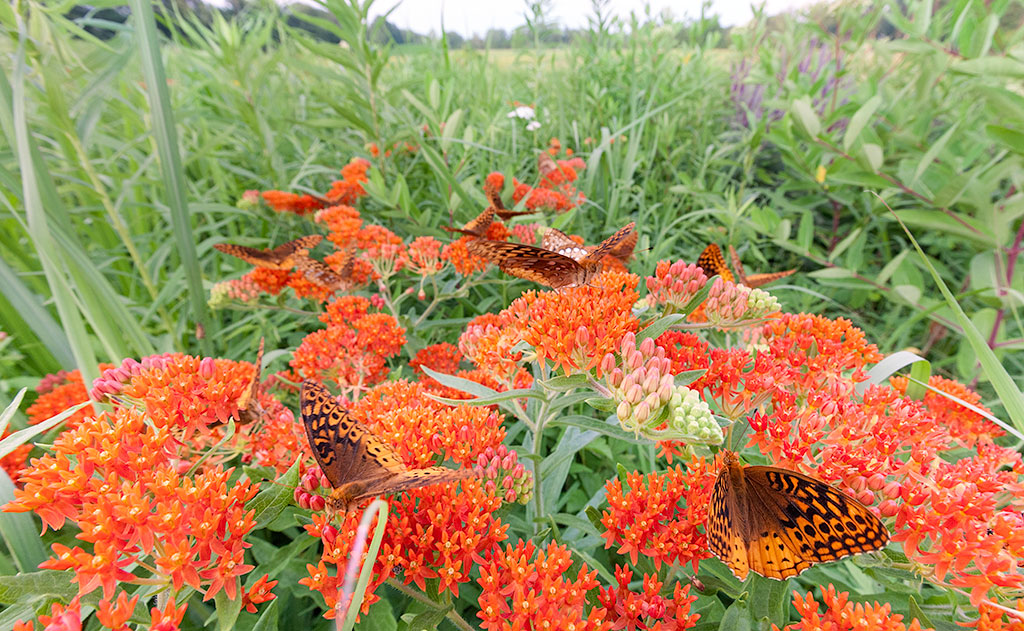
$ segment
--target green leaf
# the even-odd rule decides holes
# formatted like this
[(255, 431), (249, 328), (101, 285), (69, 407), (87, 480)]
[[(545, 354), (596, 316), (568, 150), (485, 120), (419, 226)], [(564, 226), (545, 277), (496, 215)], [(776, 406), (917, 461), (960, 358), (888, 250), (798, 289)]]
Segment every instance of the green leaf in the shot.
[(685, 321), (687, 315), (677, 313), (664, 316), (655, 321), (636, 334), (636, 341), (638, 346), (644, 339), (651, 338), (656, 339), (672, 327)]
[(885, 357), (868, 371), (866, 375), (867, 379), (857, 384), (855, 388), (859, 395), (863, 395), (867, 388), (872, 385), (878, 385), (887, 380), (891, 376), (907, 366), (919, 362), (928, 362), (922, 357), (909, 351), (899, 351)]
[(624, 431), (616, 421), (610, 416), (609, 421), (600, 421), (591, 417), (575, 415), (557, 417), (549, 421), (549, 425), (573, 426), (581, 429), (594, 431), (621, 441), (637, 444), (650, 444), (649, 440), (638, 438), (631, 433)]
[(0, 443), (0, 457), (5, 456), (18, 447), (22, 445), (35, 436), (45, 432), (61, 423), (79, 410), (87, 406), (92, 405), (92, 402), (84, 402), (75, 405), (52, 417), (42, 422), (17, 431), (4, 438)]
[(417, 615), (410, 621), (406, 631), (434, 631), (439, 628), (440, 623), (444, 620), (451, 607), (447, 607), (443, 609), (429, 610)]
[(279, 600), (275, 597), (264, 610), (251, 631), (278, 631), (279, 615), (277, 611)]
[(924, 172), (932, 163), (958, 129), (960, 121), (956, 121), (950, 127), (940, 138), (930, 145), (928, 149), (923, 155), (918, 163), (913, 176), (909, 185), (912, 189), (917, 184), (921, 176)]
[(1024, 396), (987, 343), (984, 337), (975, 327), (941, 277), (908, 228), (901, 222), (902, 226), (940, 290), (947, 304), (953, 312), (956, 320), (961, 327), (966, 338), (981, 364), (983, 371), (990, 381), (1013, 424), (1018, 432), (1024, 432)]
[[(219, 631), (230, 631), (235, 628), (235, 624), (240, 613), (242, 605), (242, 597), (239, 590), (236, 590), (236, 598), (232, 599), (228, 597), (226, 590), (222, 588), (214, 597), (218, 627)], [(237, 582), (239, 578), (235, 577), (229, 580)]]
[[(443, 385), (478, 397), (491, 397), (499, 394), (497, 391), (467, 379), (439, 372), (423, 365), (424, 372), (430, 377), (434, 379)], [(459, 403), (466, 403), (466, 401), (459, 401)]]
[(883, 152), (882, 147), (874, 143), (864, 143), (861, 147), (861, 155), (874, 173), (879, 171), (884, 163)]
[(993, 56), (974, 59), (960, 60), (953, 63), (950, 69), (955, 72), (986, 77), (990, 79), (998, 77), (1016, 79), (1024, 79), (1024, 63), (1008, 56)]
[(989, 137), (1002, 144), (1008, 149), (1018, 154), (1024, 155), (1024, 131), (999, 125), (990, 124), (985, 126), (985, 130)]
[(806, 135), (813, 139), (819, 136), (821, 129), (821, 124), (813, 108), (810, 97), (804, 96), (793, 101), (791, 111), (797, 124)]
[(909, 614), (911, 619), (917, 619), (922, 628), (935, 628), (935, 626), (918, 604), (915, 598), (911, 595), (909, 598)]
[(924, 384), (927, 384), (931, 374), (931, 363), (927, 361), (915, 362), (911, 367), (911, 380), (908, 381), (906, 392), (906, 396), (914, 400), (922, 400), (927, 392), (927, 389)]
[(74, 572), (70, 570), (63, 571), (49, 570), (42, 570), (34, 572), (24, 572), (11, 576), (0, 576), (0, 603), (8, 605), (14, 604), (27, 599), (42, 596), (49, 596), (67, 603), (78, 593), (77, 584), (73, 583)]
[(263, 528), (276, 519), (284, 509), (292, 503), (295, 488), (298, 486), (300, 477), (299, 470), (300, 459), (296, 459), (295, 463), (281, 476), (265, 489), (261, 491), (246, 505), (247, 509), (255, 511), (254, 520), (256, 524), (255, 530)]
[(540, 381), (540, 387), (545, 390), (566, 391), (574, 390), (587, 384), (589, 379), (588, 374), (582, 373), (577, 373), (570, 375), (553, 377), (545, 381)]
[(882, 102), (882, 97), (875, 95), (861, 106), (851, 118), (843, 139), (843, 148), (846, 153), (850, 153), (851, 148), (857, 140), (866, 125), (871, 119)]
[[(20, 572), (30, 572), (37, 569), (40, 563), (46, 560), (48, 555), (41, 538), (38, 527), (32, 516), (28, 513), (0, 512), (0, 535), (12, 557), (13, 562)], [(0, 470), (0, 506), (14, 501), (14, 486), (4, 470)]]
[(687, 386), (701, 377), (707, 372), (707, 369), (699, 369), (695, 370), (689, 370), (678, 373), (674, 378), (674, 386)]
[[(22, 401), (27, 390), (27, 388), (22, 388), (15, 396), (11, 403), (10, 403), (0, 415), (0, 436), (8, 429), (11, 420), (20, 406), (21, 401)], [(0, 447), (4, 444), (0, 441)], [(7, 454), (0, 454), (1, 457)]]

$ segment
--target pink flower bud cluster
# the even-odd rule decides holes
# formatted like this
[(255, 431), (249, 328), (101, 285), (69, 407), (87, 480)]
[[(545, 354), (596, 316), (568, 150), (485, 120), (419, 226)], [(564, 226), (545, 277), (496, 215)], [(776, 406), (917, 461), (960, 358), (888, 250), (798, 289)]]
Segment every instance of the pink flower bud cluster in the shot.
[(778, 311), (780, 307), (778, 300), (762, 289), (754, 289), (718, 278), (711, 287), (708, 299), (705, 305), (705, 312), (707, 320), (710, 324), (721, 327), (744, 325)]
[(217, 283), (211, 287), (210, 296), (207, 304), (213, 309), (219, 308), (233, 301), (248, 303), (253, 302), (260, 296), (261, 290), (249, 273), (242, 277)]
[(657, 264), (655, 275), (646, 278), (646, 286), (649, 292), (647, 298), (649, 305), (653, 307), (660, 305), (670, 305), (676, 308), (682, 308), (690, 302), (694, 297), (707, 283), (708, 277), (700, 267), (694, 264), (688, 264), (681, 260), (675, 262), (661, 261)]
[(631, 332), (624, 335), (620, 343), (621, 365), (617, 365), (615, 356), (610, 353), (605, 356), (601, 365), (602, 372), (607, 375), (606, 381), (618, 403), (616, 412), (623, 428), (638, 435), (660, 423), (660, 413), (673, 396), (674, 378), (671, 370), (672, 362), (666, 356), (664, 348), (657, 346), (652, 338), (646, 338), (637, 347), (635, 335)]
[(479, 456), (477, 462), (477, 469), (483, 472), (481, 477), (485, 480), (484, 487), (487, 492), (501, 496), (506, 503), (517, 502), (525, 506), (533, 496), (534, 480), (532, 472), (526, 470), (522, 463), (518, 463), (518, 454), (502, 444), (495, 448), (488, 447)]
[(49, 393), (55, 388), (67, 382), (69, 377), (69, 372), (65, 370), (59, 370), (58, 372), (44, 376), (36, 387), (37, 394), (42, 395)]
[(316, 466), (307, 469), (303, 474), (294, 492), (294, 499), (299, 507), (316, 511), (323, 511), (326, 505), (326, 497), (322, 495), (320, 489), (324, 487), (329, 493), (332, 487), (326, 476), (320, 468)]
[(245, 210), (252, 210), (259, 207), (261, 198), (259, 190), (246, 190), (236, 203), (236, 207)]
[(535, 222), (514, 225), (510, 227), (511, 235), (521, 242), (527, 244), (532, 245), (537, 243), (538, 238), (537, 231), (541, 227), (539, 223)]
[[(133, 358), (125, 358), (120, 365), (106, 370), (94, 381), (90, 396), (93, 400), (101, 401), (112, 395), (120, 394), (123, 388), (132, 378), (147, 370), (164, 368), (180, 355), (170, 353), (149, 356), (137, 361)], [(215, 375), (209, 374), (214, 367), (213, 358), (204, 358), (200, 364), (200, 373), (205, 379), (210, 379)]]

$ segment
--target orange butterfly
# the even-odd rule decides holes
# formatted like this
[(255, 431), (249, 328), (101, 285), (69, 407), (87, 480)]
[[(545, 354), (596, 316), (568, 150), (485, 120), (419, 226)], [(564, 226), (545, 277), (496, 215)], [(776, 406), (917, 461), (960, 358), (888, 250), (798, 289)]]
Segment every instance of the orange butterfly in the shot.
[(547, 249), (524, 244), (479, 239), (470, 242), (468, 246), (470, 253), (492, 261), (505, 273), (536, 282), (556, 289), (590, 284), (591, 280), (602, 272), (601, 260), (633, 231), (636, 223), (631, 222), (608, 238), (579, 260)]
[(495, 211), (493, 207), (489, 207), (475, 218), (460, 228), (449, 226), (442, 226), (443, 229), (449, 232), (455, 232), (470, 236), (481, 238), (485, 235), (488, 229), (493, 222)]
[(301, 385), (301, 412), (311, 450), (333, 489), (326, 503), (329, 512), (343, 514), (363, 500), (380, 495), (463, 479), (475, 475), (473, 469), (450, 469), (442, 467), (409, 470), (392, 448), (368, 428), (350, 417), (323, 385), (308, 378)]
[[(546, 228), (542, 238), (541, 247), (572, 258), (578, 261), (595, 250), (597, 246), (583, 246), (564, 233), (554, 228)], [(638, 240), (638, 235), (637, 231), (632, 231), (621, 241), (605, 254), (615, 257), (625, 264), (631, 259)]]
[(336, 272), (327, 264), (303, 254), (296, 257), (294, 263), (296, 268), (302, 272), (309, 281), (317, 285), (333, 290), (347, 291), (353, 287), (353, 276), (355, 257), (355, 251), (347, 251), (342, 259), (340, 272)]
[(294, 267), (296, 257), (307, 255), (309, 250), (315, 247), (323, 239), (323, 235), (308, 235), (283, 244), (273, 249), (265, 249), (261, 250), (240, 245), (227, 243), (214, 244), (214, 248), (224, 253), (241, 259), (255, 266), (279, 270), (289, 270)]
[(738, 579), (745, 580), (750, 570), (778, 581), (797, 575), (812, 565), (883, 548), (889, 542), (889, 532), (879, 518), (857, 500), (823, 482), (794, 471), (770, 466), (743, 466), (734, 452), (724, 451), (717, 479), (713, 488), (706, 525), (707, 538), (710, 551), (727, 565)]
[(550, 154), (545, 151), (538, 154), (538, 170), (542, 179), (548, 178), (553, 173), (560, 170), (560, 169), (557, 163)]
[(718, 275), (725, 280), (744, 285), (751, 288), (756, 288), (795, 273), (796, 269), (779, 272), (746, 275), (737, 252), (730, 244), (730, 253), (736, 273), (735, 277), (727, 266), (723, 255), (718, 245), (713, 243), (707, 246), (698, 257), (697, 264), (710, 276)]
[(533, 214), (537, 211), (514, 211), (507, 209), (502, 200), (500, 195), (500, 191), (494, 187), (488, 182), (485, 181), (484, 190), (490, 205), (489, 210), (505, 221), (514, 217), (519, 216)]
[[(240, 425), (256, 421), (264, 415), (264, 410), (258, 400), (258, 396), (261, 383), (261, 367), (264, 354), (264, 338), (261, 337), (258, 352), (254, 364), (255, 368), (254, 375), (236, 402), (237, 412), (234, 416), (236, 424)], [(222, 426), (222, 422), (211, 423), (211, 427)]]

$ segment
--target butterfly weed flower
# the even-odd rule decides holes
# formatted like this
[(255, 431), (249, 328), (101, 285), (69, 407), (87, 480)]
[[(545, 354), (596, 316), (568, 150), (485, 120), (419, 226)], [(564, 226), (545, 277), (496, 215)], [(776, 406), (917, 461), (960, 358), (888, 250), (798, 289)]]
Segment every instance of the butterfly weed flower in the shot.
[[(49, 380), (49, 390), (44, 392), (25, 410), (29, 423), (33, 425), (40, 423), (64, 411), (70, 407), (89, 400), (89, 396), (79, 369), (66, 373), (64, 383), (58, 383), (53, 379)], [(95, 413), (89, 407), (85, 407), (72, 415), (65, 421), (63, 427), (68, 428), (76, 427), (84, 420)], [(100, 371), (113, 367), (109, 364), (99, 364)]]
[(260, 191), (252, 189), (246, 190), (236, 203), (236, 207), (243, 210), (255, 210), (259, 207), (260, 199)]
[(418, 237), (408, 247), (409, 267), (412, 272), (425, 277), (434, 275), (442, 270), (444, 263), (441, 258), (442, 243), (433, 237)]
[(371, 165), (369, 161), (363, 158), (353, 157), (346, 166), (341, 169), (342, 180), (332, 182), (331, 187), (323, 196), (334, 205), (352, 205), (360, 198), (366, 194), (362, 184), (368, 180), (366, 173)]
[(218, 282), (211, 287), (208, 305), (213, 309), (220, 309), (233, 301), (248, 304), (254, 303), (259, 297), (261, 293), (261, 289), (250, 276), (247, 274), (241, 278)]
[(578, 631), (604, 631), (613, 628), (605, 619), (606, 611), (599, 606), (586, 610), (588, 592), (598, 587), (595, 570), (589, 571), (584, 563), (573, 577), (570, 569), (575, 563), (566, 547), (553, 542), (539, 550), (532, 541), (524, 542), (520, 540), (516, 545), (493, 550), (482, 560), (478, 584), (482, 591), (478, 599), (480, 609), (477, 615), (481, 620), (480, 628), (490, 630), (515, 629), (574, 629)]
[(671, 629), (679, 631), (695, 627), (700, 614), (691, 614), (691, 605), (696, 601), (696, 597), (690, 595), (689, 585), (683, 587), (677, 581), (670, 597), (662, 595), (664, 583), (658, 580), (656, 575), (644, 574), (640, 593), (633, 591), (629, 588), (634, 573), (625, 567), (616, 564), (615, 575), (616, 585), (601, 589), (597, 600), (606, 611), (606, 620), (612, 623), (612, 629), (639, 629), (658, 628), (667, 631)]
[(287, 212), (299, 215), (304, 215), (309, 214), (323, 207), (322, 203), (309, 194), (298, 194), (275, 190), (263, 191), (262, 196), (265, 202), (274, 210), (278, 212)]
[(923, 628), (915, 617), (909, 625), (904, 624), (904, 615), (892, 612), (890, 604), (850, 602), (848, 592), (837, 592), (834, 586), (830, 583), (821, 591), (822, 601), (826, 608), (825, 613), (819, 612), (819, 604), (814, 597), (814, 592), (808, 592), (802, 597), (797, 591), (793, 591), (793, 605), (800, 617), (799, 622), (785, 626), (780, 630), (778, 626), (772, 625), (773, 631), (923, 631), (931, 628)]
[(616, 477), (608, 481), (605, 486), (608, 508), (602, 512), (601, 522), (605, 529), (603, 533), (606, 548), (616, 547), (616, 553), (629, 556), (632, 564), (636, 565), (639, 555), (650, 558), (658, 569), (662, 563), (681, 565), (691, 564), (695, 573), (700, 560), (709, 556), (706, 538), (697, 528), (706, 521), (711, 488), (717, 473), (714, 467), (702, 458), (692, 458), (685, 469), (678, 465), (665, 471), (642, 475), (637, 472), (629, 474), (624, 483)]

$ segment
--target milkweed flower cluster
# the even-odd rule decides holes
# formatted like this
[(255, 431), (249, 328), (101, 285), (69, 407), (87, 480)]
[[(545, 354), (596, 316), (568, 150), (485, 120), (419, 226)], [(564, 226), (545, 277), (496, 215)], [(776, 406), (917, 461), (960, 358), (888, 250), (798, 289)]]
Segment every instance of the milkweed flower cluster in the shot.
[(296, 350), (290, 364), (301, 377), (333, 382), (347, 389), (358, 390), (374, 385), (388, 376), (387, 358), (397, 354), (405, 343), (405, 331), (390, 314), (370, 313), (370, 300), (357, 296), (342, 296), (330, 302), (320, 318), (328, 327), (308, 334)]
[(518, 454), (502, 444), (495, 449), (488, 447), (478, 458), (477, 465), (482, 472), (485, 483), (485, 488), (490, 494), (496, 490), (505, 492), (503, 498), (506, 503), (517, 503), (525, 505), (532, 499), (534, 482), (532, 472), (526, 470), (522, 464), (518, 462)]
[(655, 574), (644, 574), (642, 580), (642, 591), (638, 593), (631, 590), (629, 586), (632, 581), (633, 573), (629, 568), (617, 565), (615, 571), (616, 586), (610, 586), (601, 590), (598, 599), (603, 608), (607, 611), (606, 617), (612, 624), (612, 629), (658, 628), (667, 631), (681, 631), (695, 627), (700, 615), (690, 613), (692, 603), (696, 601), (696, 597), (691, 595), (689, 586), (684, 587), (677, 581), (670, 597), (662, 595), (664, 584)]
[(590, 571), (583, 563), (573, 579), (569, 571), (573, 561), (568, 549), (553, 542), (539, 551), (531, 540), (524, 543), (521, 539), (516, 545), (491, 551), (481, 565), (479, 583), (480, 590), (478, 616), (481, 620), (481, 628), (489, 630), (522, 629), (574, 629), (578, 631), (608, 631), (614, 627), (605, 618), (607, 612), (602, 608), (596, 607), (586, 611), (587, 593), (600, 585), (596, 579), (597, 570)]
[(719, 328), (727, 328), (743, 326), (745, 321), (760, 319), (779, 310), (780, 306), (778, 300), (762, 289), (754, 289), (725, 280), (719, 276), (711, 286), (709, 295), (704, 307), (704, 313), (708, 323)]
[[(477, 478), (404, 492), (392, 499), (387, 527), (362, 609), (364, 613), (379, 597), (373, 592), (400, 570), (403, 582), (425, 590), (427, 581), (436, 579), (437, 591), (459, 595), (459, 586), (469, 581), (470, 568), (486, 553), (506, 538), (507, 527), (495, 514), (502, 504), (506, 489)], [(354, 418), (388, 440), (404, 463), (412, 469), (432, 466), (440, 459), (450, 459), (462, 466), (473, 466), (482, 455), (498, 453), (505, 435), (501, 416), (482, 408), (466, 406), (449, 407), (427, 398), (423, 385), (400, 381), (380, 384), (351, 406), (349, 411)], [(322, 594), (328, 610), (324, 617), (332, 618), (360, 516), (358, 511), (350, 511), (339, 528), (328, 523), (323, 515), (315, 512), (307, 531), (324, 542), (320, 563), (307, 565), (309, 576), (299, 582)], [(315, 509), (321, 502), (311, 498), (307, 502)]]
[(117, 408), (114, 413), (88, 418), (77, 427), (63, 432), (54, 442), (53, 453), (35, 459), (22, 474), (23, 487), (15, 491), (15, 500), (3, 508), (7, 511), (33, 511), (43, 520), (44, 528), (61, 529), (69, 520), (80, 528), (77, 538), (89, 545), (85, 548), (53, 544), (53, 557), (41, 565), (42, 569), (73, 570), (79, 597), (101, 588), (106, 608), (124, 593), (118, 586), (135, 582), (164, 582), (176, 592), (186, 585), (211, 598), (222, 590), (232, 599), (239, 594), (238, 578), (253, 568), (244, 562), (245, 536), (254, 528), (253, 514), (244, 504), (256, 494), (256, 487), (246, 480), (230, 482), (231, 470), (214, 467), (189, 476), (182, 472), (179, 444), (167, 426), (147, 423), (144, 415), (134, 408)]
[[(847, 592), (838, 593), (833, 585), (829, 584), (822, 592), (822, 603), (827, 608), (824, 613), (819, 612), (819, 604), (815, 599), (812, 592), (808, 592), (802, 598), (797, 592), (793, 591), (793, 605), (802, 620), (798, 623), (785, 626), (782, 631), (858, 631), (864, 629), (883, 631), (932, 631), (931, 628), (923, 628), (916, 618), (912, 620), (909, 626), (904, 624), (902, 615), (893, 613), (889, 604), (880, 604), (876, 601), (873, 605), (865, 603), (854, 603), (849, 601)], [(779, 626), (773, 625), (773, 631), (780, 631)]]

